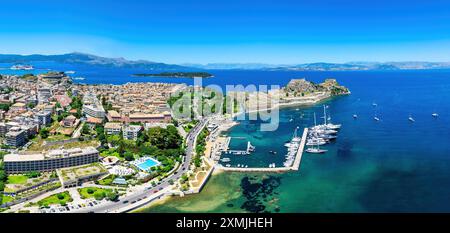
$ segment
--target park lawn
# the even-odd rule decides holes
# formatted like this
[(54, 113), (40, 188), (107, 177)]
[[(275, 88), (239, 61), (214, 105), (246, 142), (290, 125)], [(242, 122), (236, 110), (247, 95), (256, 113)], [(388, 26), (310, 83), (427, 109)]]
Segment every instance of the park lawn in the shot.
[(110, 175), (102, 179), (97, 181), (99, 185), (112, 185), (113, 180), (115, 179), (115, 175)]
[(27, 183), (28, 177), (24, 175), (9, 175), (8, 178), (8, 184), (23, 184)]
[[(82, 199), (85, 199), (94, 198), (98, 200), (101, 200), (105, 198), (110, 193), (115, 192), (111, 189), (107, 189), (94, 187), (87, 187), (85, 188), (79, 188), (78, 191), (79, 192)], [(97, 194), (98, 195), (100, 194), (102, 198), (96, 198)], [(93, 191), (90, 194), (89, 190)]]
[[(67, 191), (52, 195), (37, 202), (38, 205), (41, 206), (47, 206), (64, 203), (69, 203), (73, 201), (73, 200), (68, 191)], [(63, 198), (58, 198), (58, 194), (61, 194)]]
[(4, 204), (10, 202), (14, 200), (14, 198), (10, 196), (2, 196), (2, 200), (0, 204)]

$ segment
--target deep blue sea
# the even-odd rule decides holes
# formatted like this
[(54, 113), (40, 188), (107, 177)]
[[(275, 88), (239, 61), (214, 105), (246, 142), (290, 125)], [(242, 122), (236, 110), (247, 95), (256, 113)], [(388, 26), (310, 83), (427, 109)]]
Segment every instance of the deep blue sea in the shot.
[[(325, 146), (329, 151), (322, 155), (304, 154), (299, 171), (278, 175), (281, 184), (275, 189), (278, 194), (275, 201), (266, 205), (268, 209), (274, 205), (280, 212), (450, 212), (450, 70), (422, 71), (299, 72), (289, 71), (227, 71), (211, 70), (215, 78), (204, 79), (204, 84), (215, 84), (222, 86), (229, 84), (272, 84), (285, 85), (291, 78), (305, 78), (318, 83), (326, 78), (336, 78), (338, 82), (350, 89), (351, 95), (338, 97), (310, 107), (282, 109), (280, 127), (274, 132), (259, 132), (259, 121), (244, 121), (239, 125), (230, 130), (229, 135), (236, 137), (244, 137), (256, 146), (256, 152), (248, 157), (232, 158), (233, 162), (253, 166), (266, 166), (273, 161), (280, 167), (285, 153), (284, 142), (291, 137), (295, 128), (313, 125), (312, 115), (314, 111), (319, 117), (322, 113), (322, 104), (330, 105), (328, 109), (334, 123), (343, 124), (335, 143)], [(184, 82), (191, 85), (192, 79), (140, 77), (131, 77), (130, 74), (149, 71), (102, 68), (94, 68), (83, 66), (67, 66), (45, 63), (37, 63), (35, 72), (42, 72), (51, 69), (66, 71), (73, 70), (77, 72), (74, 76), (85, 77), (84, 83), (106, 83), (119, 84), (129, 82)], [(190, 199), (189, 204), (192, 211), (232, 212), (241, 211), (240, 204), (246, 198), (242, 195), (228, 195), (229, 190), (242, 191), (242, 184), (234, 179), (224, 177), (238, 176), (242, 178), (243, 174), (221, 174), (222, 178), (214, 178), (206, 185), (204, 195), (208, 194), (209, 190), (215, 190), (222, 201), (215, 200), (216, 205), (210, 205), (209, 209), (200, 203), (206, 201), (202, 193)], [(155, 211), (183, 211), (183, 199), (178, 199), (162, 207), (157, 207)], [(229, 189), (216, 188), (226, 182)], [(373, 120), (375, 114), (382, 120), (377, 122)], [(437, 119), (430, 115), (435, 112), (440, 115)], [(0, 67), (7, 68), (12, 64), (0, 64)], [(270, 150), (277, 151), (277, 155), (269, 154)], [(408, 121), (409, 115), (414, 118), (415, 122)], [(238, 141), (234, 141), (233, 146), (241, 146)], [(0, 73), (12, 72), (3, 68)], [(358, 114), (357, 120), (352, 118), (352, 114)], [(200, 209), (194, 209), (197, 203)], [(376, 102), (377, 108), (371, 105)]]

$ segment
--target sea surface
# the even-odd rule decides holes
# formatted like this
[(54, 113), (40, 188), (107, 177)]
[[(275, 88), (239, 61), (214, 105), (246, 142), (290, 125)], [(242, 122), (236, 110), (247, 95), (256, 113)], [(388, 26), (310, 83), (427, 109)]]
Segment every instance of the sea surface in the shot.
[[(351, 95), (337, 97), (312, 106), (284, 108), (280, 112), (280, 123), (278, 129), (272, 132), (260, 132), (259, 125), (263, 122), (245, 120), (225, 134), (234, 137), (231, 145), (240, 149), (248, 140), (257, 148), (252, 155), (231, 157), (232, 163), (266, 167), (271, 163), (281, 166), (286, 150), (283, 144), (292, 137), (295, 127), (313, 126), (313, 112), (317, 113), (317, 122), (322, 122), (323, 105), (327, 105), (333, 123), (340, 123), (342, 127), (335, 142), (323, 147), (329, 151), (320, 155), (304, 153), (299, 171), (280, 174), (246, 173), (221, 173), (210, 178), (201, 193), (180, 198), (171, 198), (163, 204), (154, 205), (142, 212), (348, 212), (450, 212), (450, 70), (432, 71), (303, 72), (285, 71), (218, 71), (208, 71), (216, 77), (204, 80), (204, 84), (216, 84), (222, 87), (228, 84), (269, 84), (285, 85), (291, 78), (305, 78), (319, 83), (326, 78), (335, 78), (350, 89)], [(84, 83), (108, 83), (119, 84), (129, 82), (183, 82), (191, 85), (192, 79), (143, 77), (133, 77), (129, 75), (143, 71), (106, 68), (72, 67), (56, 64), (32, 64), (41, 69), (72, 70), (77, 72), (74, 76), (85, 77)], [(372, 119), (376, 114), (381, 120), (377, 122)], [(430, 115), (435, 112), (440, 115), (436, 119)], [(12, 72), (7, 69), (0, 69), (0, 73)], [(0, 67), (7, 68), (11, 64), (0, 64)], [(408, 121), (409, 116), (414, 118), (415, 122)], [(352, 114), (357, 114), (359, 118), (353, 119)], [(268, 151), (277, 151), (275, 155)]]

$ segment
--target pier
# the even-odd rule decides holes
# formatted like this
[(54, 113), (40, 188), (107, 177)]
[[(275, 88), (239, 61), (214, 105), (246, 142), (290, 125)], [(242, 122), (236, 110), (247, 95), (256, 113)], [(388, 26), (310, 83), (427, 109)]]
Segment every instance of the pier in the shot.
[(250, 167), (247, 168), (243, 167), (225, 167), (221, 165), (217, 164), (215, 168), (221, 170), (225, 171), (244, 172), (278, 172), (295, 171), (299, 170), (302, 157), (308, 133), (308, 128), (305, 128), (303, 132), (303, 133), (299, 147), (297, 151), (295, 159), (293, 163), (290, 167), (276, 167), (272, 168), (268, 167), (262, 167), (258, 168)]
[[(226, 154), (243, 155), (250, 155), (251, 153), (255, 148), (253, 145), (251, 145), (250, 141), (248, 141), (246, 150), (231, 150), (227, 149), (227, 150), (223, 152)], [(230, 139), (232, 138), (228, 137), (227, 146), (228, 149), (229, 147)]]

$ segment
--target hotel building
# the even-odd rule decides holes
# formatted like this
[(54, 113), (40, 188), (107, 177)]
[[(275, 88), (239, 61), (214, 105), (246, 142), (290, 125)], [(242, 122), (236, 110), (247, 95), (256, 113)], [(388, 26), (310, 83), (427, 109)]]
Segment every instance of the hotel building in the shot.
[(84, 149), (77, 148), (65, 150), (53, 150), (46, 153), (30, 154), (8, 154), (4, 156), (4, 166), (5, 172), (9, 174), (20, 173), (26, 173), (32, 171), (36, 171), (40, 172), (51, 171), (61, 168), (77, 166), (98, 162), (99, 158), (99, 152), (93, 147), (82, 148)]

